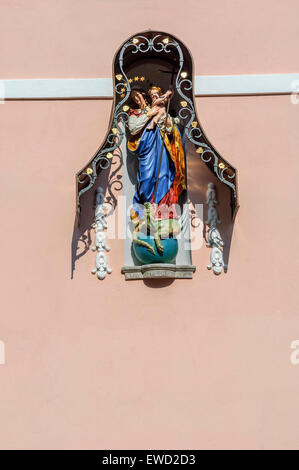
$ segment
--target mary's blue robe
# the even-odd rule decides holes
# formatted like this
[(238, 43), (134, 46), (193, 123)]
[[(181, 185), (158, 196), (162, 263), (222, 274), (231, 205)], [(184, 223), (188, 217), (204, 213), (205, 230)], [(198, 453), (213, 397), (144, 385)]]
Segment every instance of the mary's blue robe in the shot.
[(173, 183), (175, 177), (176, 171), (175, 165), (166, 148), (163, 142), (160, 130), (157, 125), (153, 130), (144, 129), (136, 151), (132, 153), (138, 157), (139, 163), (139, 167), (137, 175), (137, 188), (133, 199), (134, 205), (134, 209), (142, 218), (142, 211), (138, 210), (138, 204), (144, 204), (144, 202), (151, 202), (154, 194), (161, 151), (161, 147), (163, 147), (156, 198), (155, 202), (158, 204), (169, 191)]

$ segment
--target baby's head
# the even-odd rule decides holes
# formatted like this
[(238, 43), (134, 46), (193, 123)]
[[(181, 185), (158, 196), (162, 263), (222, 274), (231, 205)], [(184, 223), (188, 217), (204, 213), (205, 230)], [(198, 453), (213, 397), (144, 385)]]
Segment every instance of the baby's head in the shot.
[(163, 92), (161, 88), (156, 86), (151, 86), (148, 92), (153, 104), (162, 94), (163, 94)]

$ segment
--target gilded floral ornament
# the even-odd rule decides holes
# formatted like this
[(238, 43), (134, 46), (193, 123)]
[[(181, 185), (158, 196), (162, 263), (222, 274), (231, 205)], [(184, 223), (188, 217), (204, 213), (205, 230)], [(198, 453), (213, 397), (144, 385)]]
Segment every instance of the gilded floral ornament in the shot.
[(116, 77), (116, 78), (119, 82), (122, 78), (122, 74), (117, 74)]
[(203, 148), (202, 147), (198, 147), (196, 151), (196, 153), (200, 153), (199, 154), (203, 153)]
[(89, 175), (93, 174), (93, 172), (92, 168), (87, 168), (86, 173)]
[(181, 103), (180, 103), (182, 107), (187, 107), (188, 103), (185, 101), (181, 101)]

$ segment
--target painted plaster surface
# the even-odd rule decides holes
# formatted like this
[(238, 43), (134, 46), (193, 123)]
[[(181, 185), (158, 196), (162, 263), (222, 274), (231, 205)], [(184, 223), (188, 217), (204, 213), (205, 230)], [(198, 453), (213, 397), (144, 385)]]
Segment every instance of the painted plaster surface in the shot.
[[(217, 277), (205, 268), (209, 261), (209, 248), (193, 251), (193, 263), (197, 268), (192, 279), (126, 282), (121, 272), (123, 261), (123, 240), (109, 240), (109, 264), (114, 271), (102, 282), (90, 273), (95, 261), (91, 248), (77, 259), (72, 273), (72, 243), (75, 219), (75, 174), (92, 156), (106, 135), (112, 100), (10, 101), (0, 105), (1, 199), (1, 294), (0, 339), (5, 345), (5, 364), (0, 364), (0, 448), (93, 448), (126, 449), (299, 448), (299, 367), (290, 362), (291, 342), (299, 338), (298, 303), (298, 189), (299, 105), (291, 104), (290, 96), (196, 98), (197, 110), (206, 133), (220, 153), (238, 168), (240, 204), (231, 242), (228, 272)], [(183, 9), (179, 1), (128, 1), (128, 10), (121, 1), (93, 0), (40, 2), (35, 0), (1, 1), (2, 23), (0, 34), (1, 49), (0, 78), (61, 77), (110, 77), (113, 53), (129, 35), (147, 28), (167, 31), (179, 37), (192, 51), (196, 74), (270, 73), (297, 72), (299, 68), (297, 49), (298, 1), (185, 1)], [(188, 167), (191, 191), (204, 203), (208, 180), (196, 178), (200, 169), (193, 156)], [(219, 213), (224, 221), (227, 208), (221, 206), (221, 191)], [(79, 254), (85, 248), (79, 244)]]

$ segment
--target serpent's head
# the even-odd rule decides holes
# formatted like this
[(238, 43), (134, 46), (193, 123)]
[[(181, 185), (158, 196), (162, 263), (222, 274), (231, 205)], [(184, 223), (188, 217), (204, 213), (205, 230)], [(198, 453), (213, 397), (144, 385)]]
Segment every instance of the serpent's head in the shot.
[(152, 206), (150, 202), (145, 202), (144, 205), (144, 210), (145, 208), (144, 212), (148, 213), (148, 214), (152, 212)]

